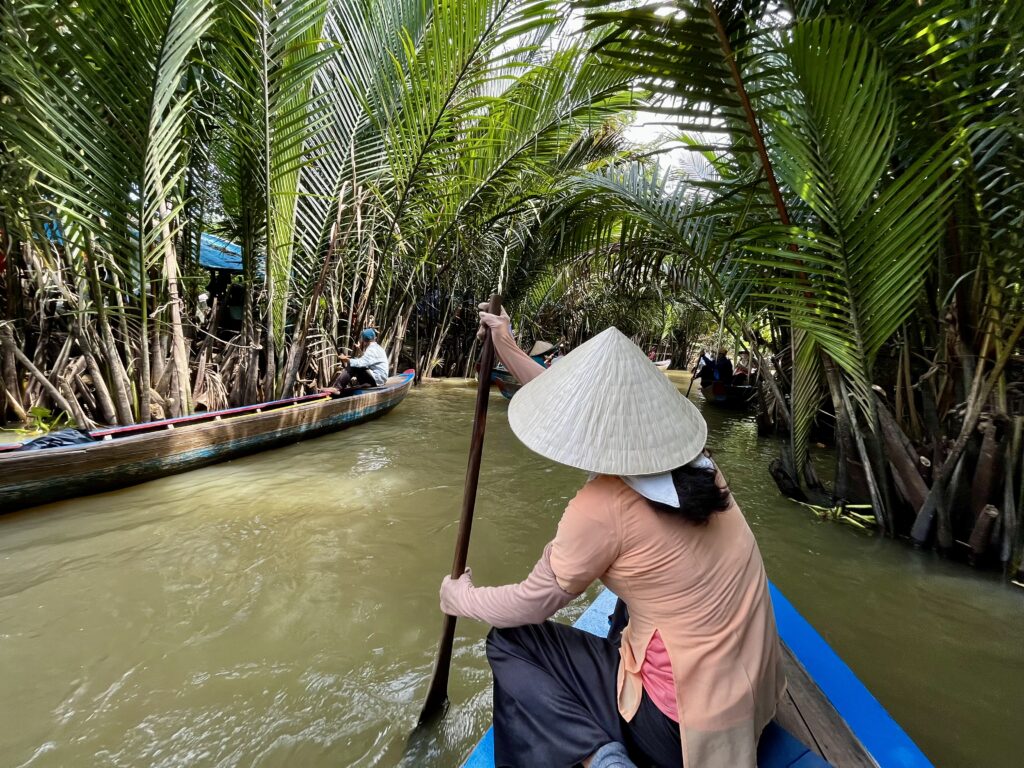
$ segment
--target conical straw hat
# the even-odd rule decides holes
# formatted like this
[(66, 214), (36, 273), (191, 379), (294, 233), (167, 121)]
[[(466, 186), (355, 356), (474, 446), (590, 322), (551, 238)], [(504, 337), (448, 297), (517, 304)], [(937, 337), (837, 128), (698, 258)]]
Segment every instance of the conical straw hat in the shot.
[(696, 406), (683, 396), (663, 373), (651, 363), (645, 354), (616, 328), (610, 327), (580, 346), (520, 389), (509, 404), (509, 423), (514, 433), (529, 449), (556, 462), (595, 473), (615, 475), (645, 475), (669, 471), (696, 458), (704, 448), (708, 427)]
[(537, 340), (528, 354), (532, 357), (532, 356), (544, 354), (554, 349), (554, 345), (545, 341)]

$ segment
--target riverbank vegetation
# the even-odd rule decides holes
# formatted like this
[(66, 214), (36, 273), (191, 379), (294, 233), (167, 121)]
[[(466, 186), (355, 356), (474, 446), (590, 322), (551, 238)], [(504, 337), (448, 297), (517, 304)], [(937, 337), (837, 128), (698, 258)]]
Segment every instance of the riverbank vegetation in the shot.
[[(516, 0), (117, 0), (4, 7), (0, 53), (0, 345), (4, 416), (20, 420), (35, 405), (67, 412), (80, 424), (121, 423), (282, 396), (327, 383), (341, 350), (365, 323), (378, 325), (394, 362), (443, 376), (471, 373), (475, 301), (500, 287), (524, 341), (543, 336), (573, 346), (610, 323), (667, 352), (684, 368), (702, 335), (747, 347), (760, 367), (761, 426), (787, 436), (773, 473), (791, 494), (833, 508), (869, 501), (877, 529), (1016, 570), (1024, 552), (1024, 392), (1022, 254), (1024, 226), (1024, 8), (1019, 3), (690, 0), (644, 6)], [(628, 124), (637, 111), (661, 115), (676, 139), (671, 155), (634, 143)], [(811, 439), (835, 439), (837, 480), (826, 490), (813, 469)]]
[[(155, 415), (274, 398), (330, 376), (336, 357), (335, 343), (373, 320), (397, 358), (414, 319), (427, 359), (439, 359), (443, 342), (474, 320), (463, 316), (466, 303), (518, 260), (555, 190), (569, 175), (621, 157), (623, 114), (639, 97), (628, 77), (600, 64), (591, 50), (598, 34), (567, 35), (559, 4), (542, 0), (504, 2), (181, 0), (84, 2), (6, 8), (4, 20), (3, 111), (4, 310), (5, 399), (14, 416), (39, 399), (72, 413), (81, 423), (147, 420)], [(202, 267), (205, 250), (236, 262), (212, 273)]]
[(878, 529), (948, 550), (963, 546), (971, 558), (1019, 565), (1022, 551), (1021, 438), (1024, 415), (1022, 252), (1024, 225), (1024, 120), (1021, 85), (1024, 72), (1024, 8), (1014, 3), (975, 4), (951, 0), (921, 5), (848, 2), (799, 2), (777, 6), (745, 3), (678, 2), (672, 6), (592, 14), (591, 19), (613, 23), (617, 31), (601, 43), (606, 58), (667, 98), (667, 108), (681, 119), (683, 138), (705, 162), (681, 184), (635, 187), (618, 179), (612, 183), (627, 220), (641, 220), (667, 242), (647, 263), (648, 275), (701, 265), (700, 291), (758, 353), (762, 341), (751, 320), (767, 317), (768, 347), (780, 374), (770, 383), (775, 412), (789, 435), (788, 451), (773, 473), (796, 495), (823, 495), (808, 454), (812, 426), (825, 422), (834, 430), (839, 457), (832, 501), (870, 500)]

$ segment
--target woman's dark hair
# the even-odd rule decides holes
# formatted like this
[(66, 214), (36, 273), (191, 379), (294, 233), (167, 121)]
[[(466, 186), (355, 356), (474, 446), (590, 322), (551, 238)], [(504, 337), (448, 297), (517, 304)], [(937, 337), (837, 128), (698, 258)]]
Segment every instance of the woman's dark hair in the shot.
[(716, 481), (717, 471), (713, 468), (700, 468), (686, 465), (675, 468), (671, 473), (681, 506), (677, 508), (662, 503), (651, 501), (651, 505), (659, 511), (679, 516), (696, 525), (705, 525), (713, 514), (723, 511), (730, 505), (731, 494), (728, 488), (719, 487)]

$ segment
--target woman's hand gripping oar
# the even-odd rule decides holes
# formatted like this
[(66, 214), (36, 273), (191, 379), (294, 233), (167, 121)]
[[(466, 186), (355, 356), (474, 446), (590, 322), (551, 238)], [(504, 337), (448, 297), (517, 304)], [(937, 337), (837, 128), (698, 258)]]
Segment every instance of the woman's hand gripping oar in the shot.
[[(459, 579), (465, 570), (479, 477), (490, 385), (490, 376), (494, 361), (494, 348), (489, 329), (484, 336), (480, 359), (476, 403), (461, 515), (451, 575), (452, 579)], [(434, 672), (423, 708), (419, 718), (419, 726), (444, 713), (448, 703), (447, 688), (450, 671), (456, 621), (455, 616), (445, 615)], [(501, 313), (501, 297), (496, 294), (491, 296), (489, 312), (496, 315)]]

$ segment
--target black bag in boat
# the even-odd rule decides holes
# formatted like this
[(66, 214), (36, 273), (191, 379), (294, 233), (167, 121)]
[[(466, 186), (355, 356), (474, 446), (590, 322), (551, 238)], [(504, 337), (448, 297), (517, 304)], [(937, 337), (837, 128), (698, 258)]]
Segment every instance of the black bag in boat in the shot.
[(35, 450), (94, 442), (94, 439), (86, 431), (74, 428), (69, 428), (47, 434), (26, 442), (20, 450)]

